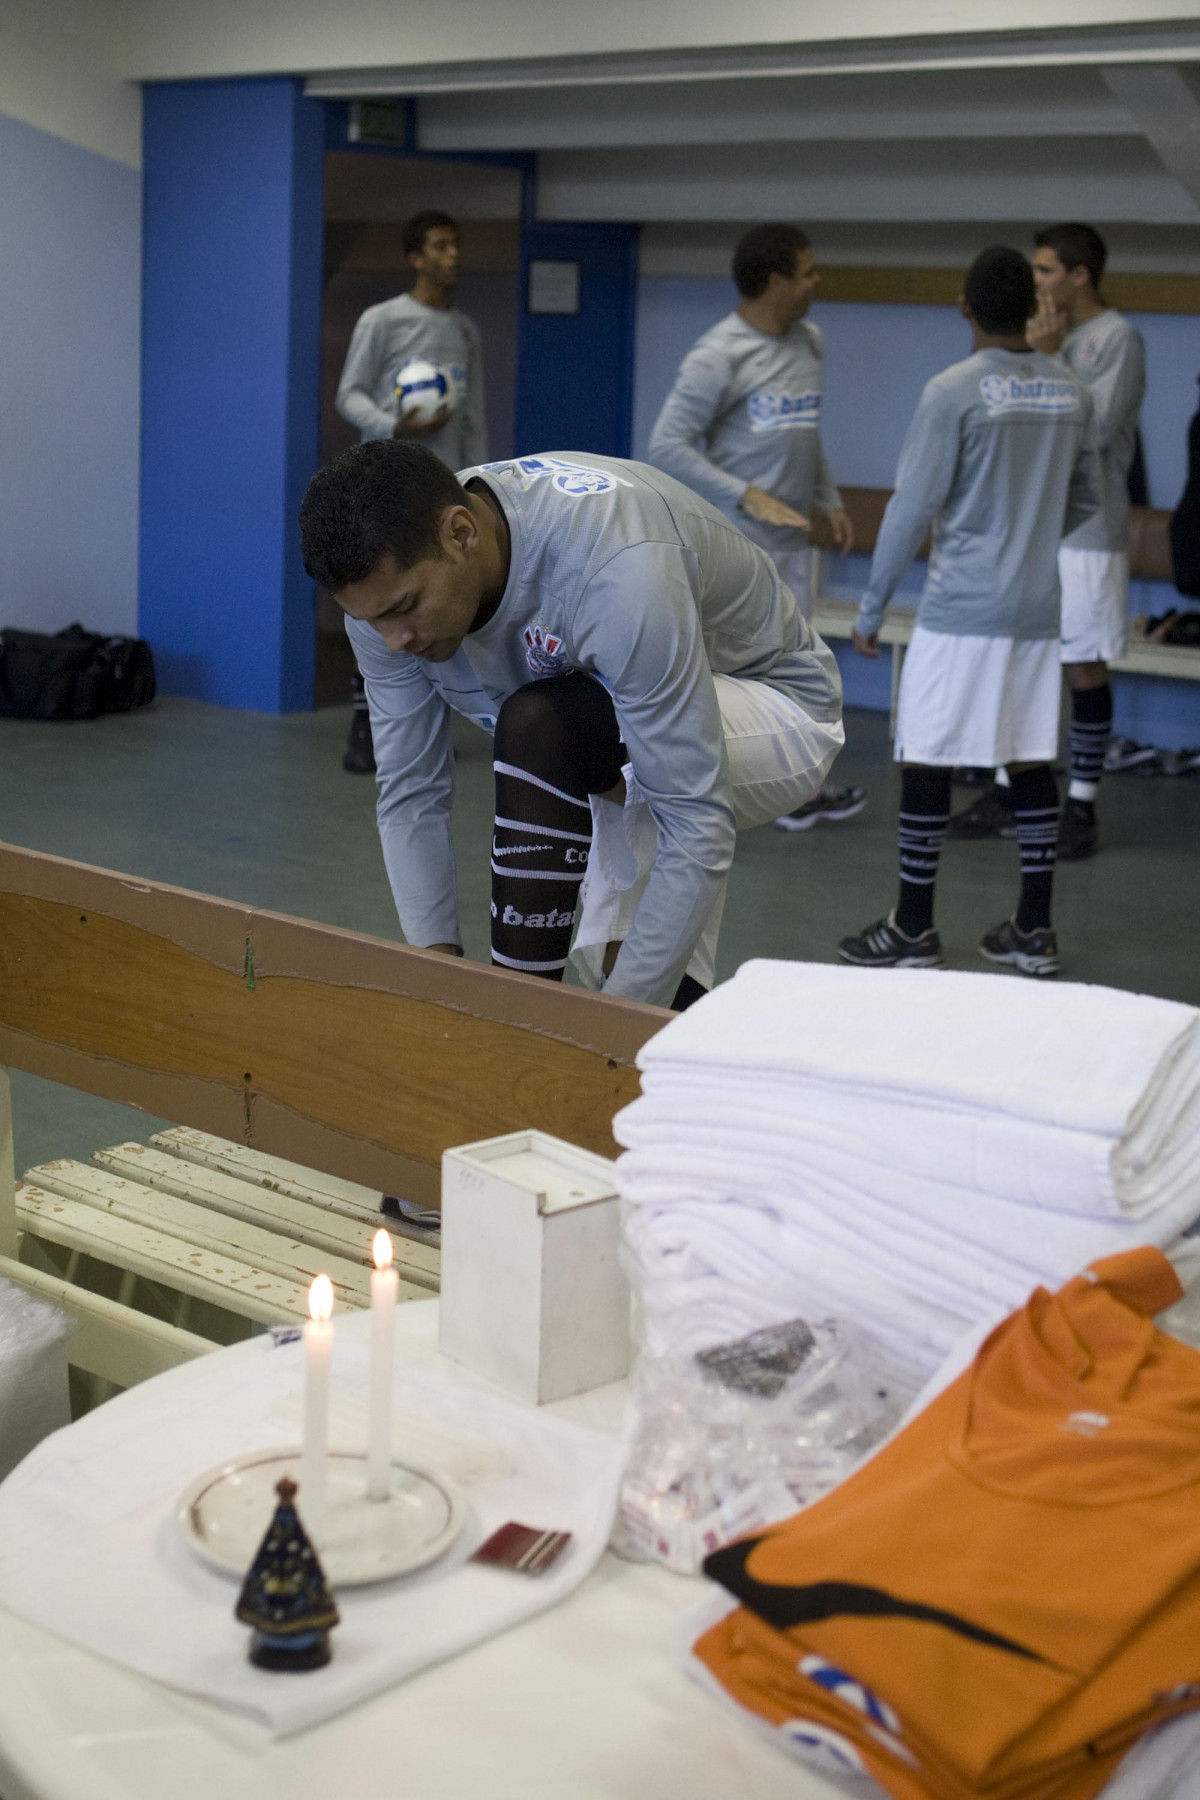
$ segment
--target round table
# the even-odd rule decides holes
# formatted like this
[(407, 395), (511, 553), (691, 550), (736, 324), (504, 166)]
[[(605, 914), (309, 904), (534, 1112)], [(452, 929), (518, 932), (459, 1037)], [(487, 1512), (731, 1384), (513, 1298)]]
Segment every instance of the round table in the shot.
[[(229, 1714), (123, 1669), (0, 1610), (0, 1795), (5, 1800), (256, 1800), (585, 1800), (659, 1800), (673, 1791), (694, 1800), (845, 1800), (845, 1790), (798, 1764), (691, 1681), (675, 1662), (669, 1641), (672, 1617), (695, 1602), (704, 1585), (654, 1567), (627, 1564), (608, 1553), (580, 1589), (560, 1605), (309, 1730), (276, 1742)], [(436, 1358), (436, 1300), (400, 1307), (397, 1337), (418, 1361)], [(601, 1428), (615, 1429), (624, 1399), (618, 1387), (557, 1404), (555, 1413)]]

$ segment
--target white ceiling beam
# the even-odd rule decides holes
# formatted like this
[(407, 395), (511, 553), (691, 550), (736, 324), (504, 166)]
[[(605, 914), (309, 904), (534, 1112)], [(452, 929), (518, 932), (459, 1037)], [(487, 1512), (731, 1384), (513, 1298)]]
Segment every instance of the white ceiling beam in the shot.
[(539, 159), (538, 214), (546, 220), (752, 220), (766, 217), (873, 222), (938, 220), (1007, 221), (1025, 216), (1033, 224), (1064, 217), (1163, 224), (1200, 224), (1200, 206), (1165, 172), (1149, 148), (1136, 140), (1066, 140), (1052, 156), (1041, 142), (1009, 141), (1003, 144), (963, 143), (951, 159), (939, 144), (845, 145), (820, 146), (742, 145), (645, 151), (545, 152)]
[(1141, 135), (1127, 108), (1110, 93), (1099, 71), (1090, 69), (936, 72), (647, 84), (425, 96), (418, 101), (418, 143), (428, 151), (592, 148), (667, 144)]
[(1127, 109), (1162, 162), (1193, 200), (1200, 201), (1200, 101), (1188, 74), (1176, 67), (1150, 65), (1105, 67), (1103, 74), (1111, 92)]
[(885, 73), (913, 69), (1026, 67), (1200, 60), (1200, 21), (1190, 18), (1154, 23), (1030, 31), (945, 34), (769, 46), (704, 46), (689, 50), (653, 50), (386, 65), (313, 70), (306, 83), (306, 93), (318, 98), (351, 98), (639, 82), (723, 80), (731, 77), (847, 73)]

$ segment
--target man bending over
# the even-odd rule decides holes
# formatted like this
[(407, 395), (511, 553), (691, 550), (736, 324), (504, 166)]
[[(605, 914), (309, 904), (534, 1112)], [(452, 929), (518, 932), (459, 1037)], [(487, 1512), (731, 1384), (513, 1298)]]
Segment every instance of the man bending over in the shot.
[[(840, 680), (831, 654), (802, 617), (769, 556), (691, 490), (647, 465), (590, 455), (544, 454), (452, 473), (423, 445), (399, 440), (364, 443), (318, 473), (300, 512), (305, 566), (339, 600), (366, 685), (378, 760), (380, 841), (407, 941), (461, 955), (450, 822), (453, 788), (449, 712), (458, 711), (495, 735), (496, 815), (492, 857), (492, 958), (498, 965), (561, 980), (575, 927), (593, 836), (593, 799), (620, 803), (624, 848), (588, 886), (601, 909), (616, 887), (637, 897), (631, 914), (611, 907), (609, 937), (621, 944), (604, 991), (659, 1004), (686, 1005), (712, 983), (713, 951), (736, 829), (772, 820), (815, 793), (842, 743)], [(652, 822), (649, 866), (637, 872), (638, 810)]]

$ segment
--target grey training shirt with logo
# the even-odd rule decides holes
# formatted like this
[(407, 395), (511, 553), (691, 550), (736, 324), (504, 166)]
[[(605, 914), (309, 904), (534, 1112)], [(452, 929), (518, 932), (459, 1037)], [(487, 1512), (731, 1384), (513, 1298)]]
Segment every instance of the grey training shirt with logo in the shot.
[(814, 505), (826, 512), (842, 506), (822, 449), (820, 427), (823, 338), (818, 327), (804, 319), (779, 338), (762, 333), (733, 312), (701, 337), (685, 358), (651, 435), (649, 459), (733, 518), (741, 530), (772, 552), (788, 551), (804, 539), (796, 529), (763, 524), (739, 509), (746, 486), (756, 485), (809, 517)]
[(1116, 309), (1107, 309), (1095, 318), (1073, 328), (1066, 337), (1059, 353), (1074, 375), (1087, 386), (1094, 408), (1096, 446), (1099, 455), (1102, 508), (1066, 539), (1070, 549), (1121, 551), (1128, 547), (1130, 503), (1127, 482), (1135, 452), (1139, 415), (1146, 388), (1144, 344), (1140, 332)]
[(452, 469), (481, 462), (486, 456), (482, 363), (478, 330), (471, 319), (456, 309), (435, 309), (405, 294), (367, 309), (356, 324), (338, 388), (336, 403), (340, 416), (359, 427), (363, 441), (391, 438), (396, 417), (395, 384), (400, 367), (415, 356), (445, 367), (452, 378), (458, 400), (455, 411), (441, 432), (419, 439)]
[(804, 619), (770, 559), (709, 504), (669, 477), (644, 464), (575, 453), (546, 454), (461, 471), (461, 481), (484, 480), (502, 508), (512, 537), (509, 579), (497, 610), (446, 663), (431, 663), (387, 647), (374, 627), (348, 619), (348, 630), (366, 683), (378, 769), (378, 821), (386, 865), (405, 935), (416, 945), (460, 941), (450, 821), (454, 782), (449, 720), (451, 708), (492, 732), (503, 700), (533, 680), (578, 669), (600, 679), (611, 694), (630, 761), (658, 828), (658, 856), (632, 928), (605, 991), (666, 1005), (674, 994), (731, 862), (736, 828), (714, 673), (763, 681), (791, 696), (816, 721), (838, 720), (842, 694), (835, 660)]
[(1090, 397), (1059, 359), (1032, 352), (983, 349), (927, 382), (901, 451), (894, 492), (884, 516), (855, 628), (867, 637), (877, 630), (902, 574), (932, 530), (928, 573), (918, 608), (918, 622), (927, 630), (955, 634), (1038, 639), (1059, 635), (1061, 607), (1057, 554), (1062, 537), (1092, 515), (1099, 505)]

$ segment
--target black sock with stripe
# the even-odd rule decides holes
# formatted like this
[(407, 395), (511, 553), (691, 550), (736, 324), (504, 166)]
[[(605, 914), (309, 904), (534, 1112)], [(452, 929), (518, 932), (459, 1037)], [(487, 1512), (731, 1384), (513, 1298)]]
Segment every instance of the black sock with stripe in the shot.
[(1053, 877), (1059, 827), (1059, 799), (1057, 785), (1052, 768), (1045, 764), (1011, 775), (1015, 825), (1020, 852), (1021, 890), (1015, 922), (1019, 930), (1026, 932), (1050, 926)]
[(492, 961), (497, 964), (561, 981), (576, 921), (579, 891), (587, 866), (593, 830), (589, 794), (608, 792), (620, 778), (623, 755), (614, 709), (606, 690), (588, 676), (576, 674), (532, 683), (512, 694), (501, 709), (495, 735), (496, 816), (492, 852)]
[(949, 820), (951, 793), (951, 770), (921, 766), (904, 768), (898, 830), (900, 885), (895, 914), (896, 927), (908, 937), (915, 937), (932, 928), (934, 892), (941, 850)]

